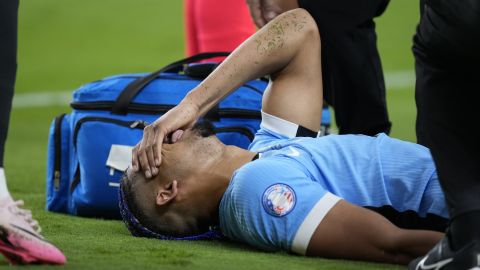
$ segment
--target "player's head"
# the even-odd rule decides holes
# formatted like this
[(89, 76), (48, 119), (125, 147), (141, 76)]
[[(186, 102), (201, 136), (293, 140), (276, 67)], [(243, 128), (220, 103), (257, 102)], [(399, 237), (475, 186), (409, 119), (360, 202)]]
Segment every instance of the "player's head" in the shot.
[(190, 239), (211, 237), (217, 235), (210, 230), (212, 225), (216, 224), (217, 203), (209, 201), (210, 191), (209, 179), (213, 172), (211, 168), (212, 162), (219, 154), (221, 144), (215, 136), (212, 125), (205, 122), (196, 124), (192, 129), (183, 132), (177, 142), (173, 144), (163, 144), (162, 149), (162, 162), (157, 176), (148, 180), (141, 172), (136, 173), (129, 168), (122, 178), (120, 188), (120, 207), (123, 219), (132, 233), (137, 236), (144, 236), (165, 239)]

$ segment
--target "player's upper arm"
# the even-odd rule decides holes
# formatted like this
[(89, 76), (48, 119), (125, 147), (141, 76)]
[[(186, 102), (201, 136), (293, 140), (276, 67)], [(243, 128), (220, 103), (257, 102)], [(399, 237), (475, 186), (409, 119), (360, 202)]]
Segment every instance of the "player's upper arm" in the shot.
[(323, 104), (323, 89), (321, 63), (321, 43), (317, 25), (311, 16), (306, 16), (302, 18), (306, 23), (304, 28), (305, 34), (303, 37), (302, 47), (286, 67), (271, 75), (271, 82), (263, 98), (262, 110), (270, 114), (302, 126), (314, 131), (319, 131)]

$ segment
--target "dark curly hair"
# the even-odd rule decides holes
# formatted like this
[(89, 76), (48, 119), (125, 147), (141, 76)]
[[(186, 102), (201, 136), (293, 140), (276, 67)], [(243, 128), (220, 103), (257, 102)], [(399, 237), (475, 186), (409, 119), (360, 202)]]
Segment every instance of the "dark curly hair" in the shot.
[(184, 234), (177, 229), (166, 222), (160, 222), (147, 215), (144, 210), (139, 207), (135, 196), (136, 192), (133, 183), (135, 179), (129, 179), (126, 172), (121, 178), (119, 192), (119, 206), (121, 215), (124, 222), (133, 236), (155, 238), (163, 240), (192, 240), (215, 239), (223, 237), (219, 229), (215, 227), (202, 234), (185, 236)]

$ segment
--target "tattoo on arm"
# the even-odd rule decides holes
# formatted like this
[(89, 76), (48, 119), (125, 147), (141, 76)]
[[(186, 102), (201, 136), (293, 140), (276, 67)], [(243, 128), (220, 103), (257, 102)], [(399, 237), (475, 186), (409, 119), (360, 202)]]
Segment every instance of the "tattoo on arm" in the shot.
[(301, 32), (307, 22), (306, 17), (299, 18), (294, 14), (289, 14), (282, 20), (268, 24), (264, 34), (254, 40), (256, 44), (256, 51), (261, 55), (265, 55), (270, 56), (275, 49), (281, 48), (285, 45), (285, 41), (288, 36), (284, 34), (289, 30), (296, 32)]

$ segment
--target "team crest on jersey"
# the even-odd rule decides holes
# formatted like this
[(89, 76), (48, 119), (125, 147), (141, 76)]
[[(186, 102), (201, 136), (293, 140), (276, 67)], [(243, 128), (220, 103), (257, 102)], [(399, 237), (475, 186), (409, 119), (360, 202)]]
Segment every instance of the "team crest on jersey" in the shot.
[(278, 183), (271, 186), (266, 189), (263, 195), (262, 203), (264, 208), (267, 213), (273, 216), (280, 217), (284, 216), (291, 212), (295, 206), (296, 202), (296, 196), (294, 191), (289, 185), (283, 184)]

